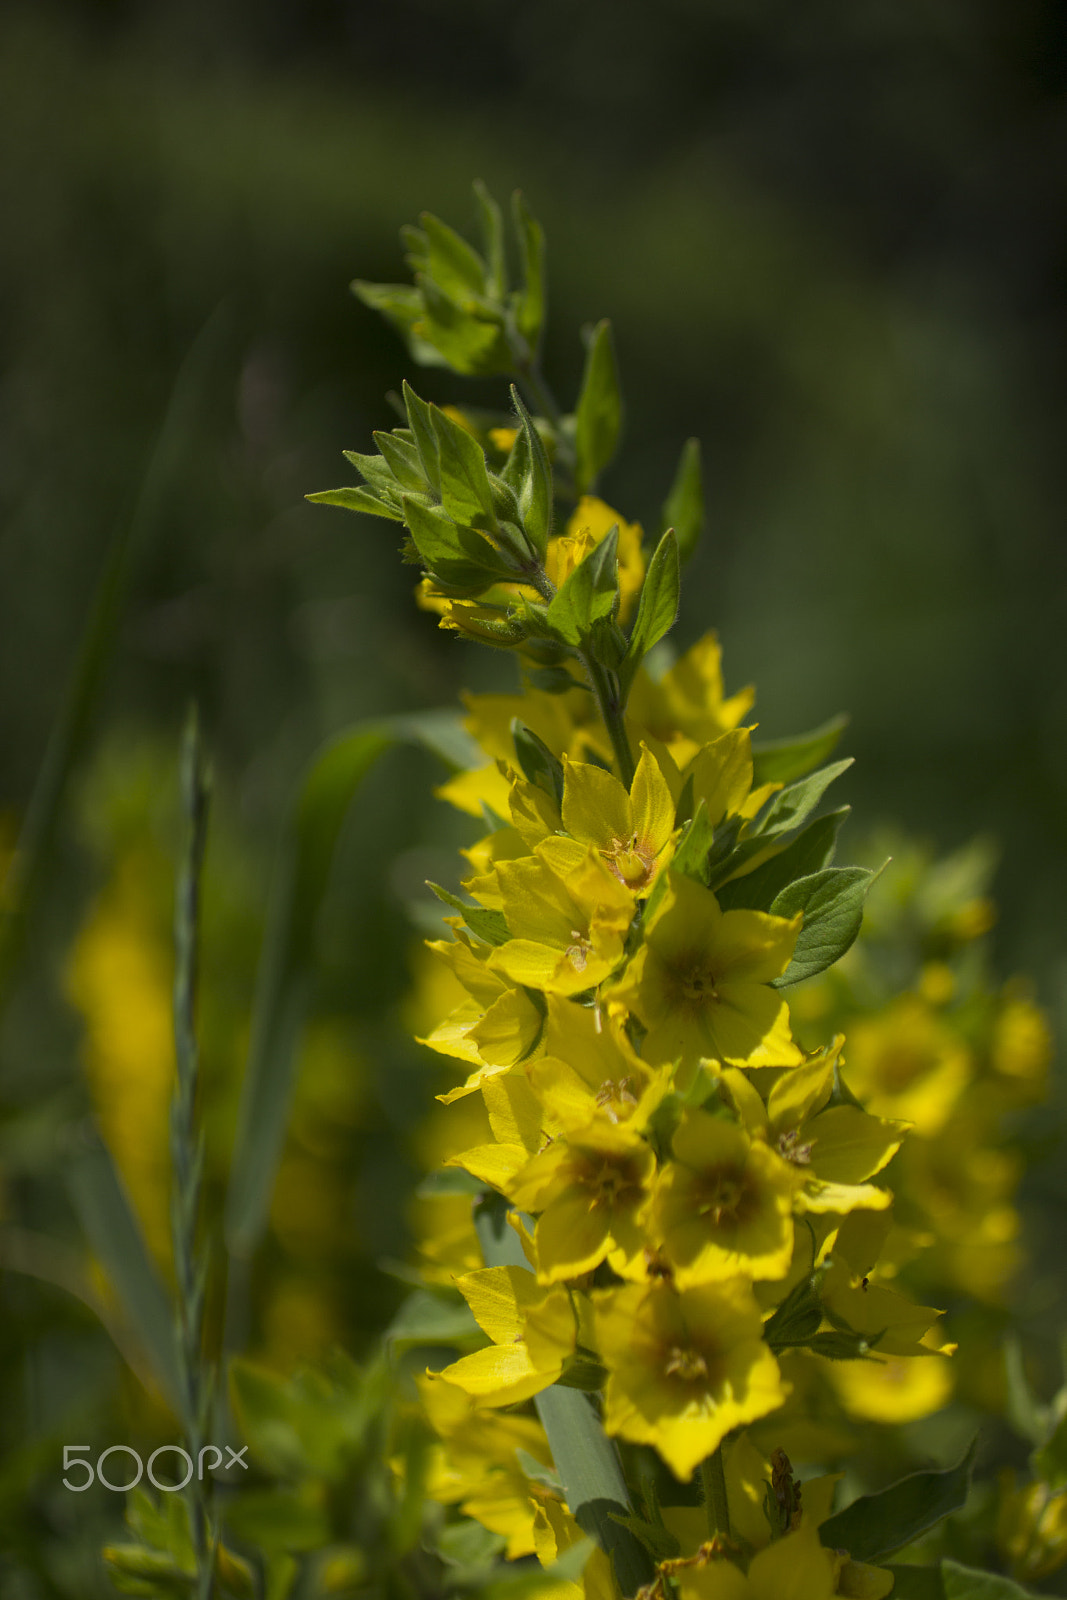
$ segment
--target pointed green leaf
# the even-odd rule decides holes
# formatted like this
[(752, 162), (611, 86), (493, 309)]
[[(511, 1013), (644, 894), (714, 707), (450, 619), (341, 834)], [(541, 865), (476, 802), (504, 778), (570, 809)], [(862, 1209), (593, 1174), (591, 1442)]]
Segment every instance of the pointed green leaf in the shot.
[(381, 498), (370, 489), (358, 486), (311, 493), (304, 497), (310, 502), (338, 506), (342, 508), (399, 522), (403, 520), (401, 512)]
[(503, 303), (507, 289), (507, 280), (502, 212), (482, 180), (476, 180), (473, 186), (479, 209), (482, 226), (487, 267), (485, 281), (485, 291), (488, 297)]
[(805, 821), (821, 800), (828, 787), (853, 764), (853, 758), (826, 766), (778, 792), (755, 820), (749, 837), (765, 842), (791, 831)]
[(516, 492), (523, 521), (523, 527), (538, 558), (543, 560), (552, 528), (553, 489), (552, 471), (543, 442), (516, 387), (511, 385), (512, 401), (518, 414), (526, 449), (516, 466), (523, 464), (525, 469), (522, 481), (516, 484), (510, 471), (511, 457), (503, 475), (507, 484)]
[(426, 338), (440, 353), (456, 372), (469, 376), (505, 373), (512, 369), (513, 359), (498, 315), (482, 302), (469, 301), (461, 306), (445, 293), (428, 273), (419, 273), (415, 279), (425, 307), (424, 323), (419, 325)]
[[(425, 493), (429, 486), (418, 452), (413, 443), (394, 432), (376, 431), (373, 436), (386, 468), (402, 491)], [(367, 475), (366, 467), (361, 464), (366, 458), (359, 458), (349, 455), (363, 473)]]
[(469, 929), (485, 942), (497, 946), (504, 944), (512, 937), (502, 912), (471, 905), (440, 885), (428, 880), (426, 884), (440, 901), (460, 913)]
[(485, 279), (485, 264), (477, 253), (458, 233), (431, 213), (423, 212), (420, 219), (428, 246), (425, 268), (443, 292), (461, 304), (468, 295), (482, 295)]
[(692, 819), (685, 830), (671, 863), (671, 870), (706, 883), (708, 855), (714, 839), (714, 828), (708, 815), (705, 802), (701, 800), (697, 806)]
[(518, 719), (514, 718), (511, 723), (511, 730), (520, 767), (526, 779), (552, 797), (558, 806), (562, 805), (564, 781), (564, 774), (562, 764), (545, 743)]
[(705, 513), (699, 440), (691, 437), (683, 448), (675, 478), (662, 510), (660, 523), (661, 531), (673, 526), (677, 535), (680, 561), (684, 564), (692, 557), (704, 529)]
[(431, 406), (420, 398), (405, 380), (402, 386), (402, 393), (409, 424), (425, 480), (436, 495), (441, 495), (439, 449), (436, 432), (433, 426)]
[(809, 772), (833, 752), (848, 722), (848, 715), (840, 714), (809, 733), (789, 739), (753, 744), (754, 787), (770, 782), (790, 783)]
[(779, 987), (785, 987), (817, 974), (833, 964), (853, 943), (860, 929), (865, 898), (875, 874), (868, 869), (856, 867), (830, 867), (792, 883), (775, 898), (770, 909), (773, 915), (791, 917), (798, 911), (803, 912), (803, 922), (789, 967), (774, 983)]
[(611, 618), (618, 605), (618, 565), (617, 552), (618, 530), (617, 525), (595, 546), (569, 575), (549, 605), (547, 612), (549, 623), (567, 643), (577, 646), (585, 642), (596, 620)]
[(716, 892), (722, 909), (744, 908), (767, 911), (780, 892), (797, 880), (818, 872), (829, 865), (833, 858), (838, 831), (851, 809), (846, 806), (818, 818), (812, 822), (783, 849), (749, 874), (729, 880)]
[(872, 1562), (908, 1545), (946, 1516), (963, 1506), (967, 1497), (975, 1448), (973, 1444), (960, 1463), (947, 1470), (915, 1473), (878, 1493), (862, 1497), (821, 1525), (819, 1532), (823, 1546), (833, 1549), (846, 1549), (855, 1561)]
[(680, 600), (680, 569), (677, 537), (672, 529), (668, 529), (659, 542), (650, 562), (642, 587), (637, 615), (620, 675), (621, 690), (626, 695), (643, 658), (670, 630), (677, 618)]
[(484, 453), (474, 436), (437, 407), (432, 405), (430, 412), (439, 450), (442, 501), (446, 510), (457, 522), (475, 525), (482, 519), (494, 524), (496, 519)]
[(604, 319), (594, 328), (588, 349), (583, 378), (575, 414), (576, 482), (579, 494), (589, 492), (599, 475), (615, 455), (622, 421), (622, 403), (610, 321)]
[(528, 209), (520, 192), (516, 190), (512, 197), (513, 222), (519, 245), (523, 271), (523, 289), (513, 297), (515, 321), (518, 328), (530, 347), (531, 355), (536, 353), (544, 321), (546, 297), (545, 286), (545, 243), (543, 230)]

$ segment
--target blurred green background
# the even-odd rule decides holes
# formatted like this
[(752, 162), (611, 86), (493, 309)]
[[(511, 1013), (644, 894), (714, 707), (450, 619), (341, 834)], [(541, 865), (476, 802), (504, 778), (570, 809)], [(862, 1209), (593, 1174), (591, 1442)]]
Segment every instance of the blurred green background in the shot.
[[(730, 689), (755, 680), (763, 735), (787, 735), (849, 710), (847, 795), (865, 829), (893, 818), (945, 849), (985, 832), (1000, 844), (998, 965), (1035, 974), (1044, 1004), (1062, 1006), (1067, 788), (1066, 562), (1063, 536), (1067, 22), (1052, 0), (754, 5), (737, 0), (544, 0), (538, 5), (177, 0), (34, 0), (0, 16), (0, 429), (0, 810), (14, 826), (31, 792), (115, 529), (136, 525), (129, 583), (102, 695), (56, 842), (19, 990), (0, 1039), (5, 1151), (19, 1150), (5, 1205), (37, 1228), (69, 1229), (44, 1132), (80, 1110), (78, 1022), (56, 999), (64, 953), (135, 815), (167, 851), (174, 840), (173, 757), (187, 700), (199, 698), (218, 780), (216, 873), (205, 963), (235, 1017), (248, 1012), (274, 847), (303, 766), (322, 739), (360, 717), (453, 703), (461, 687), (511, 683), (511, 662), (443, 635), (414, 606), (391, 528), (304, 504), (303, 494), (348, 480), (342, 448), (365, 450), (405, 374), (431, 399), (457, 399), (455, 381), (415, 370), (391, 333), (347, 293), (350, 278), (403, 278), (397, 228), (426, 207), (469, 232), (477, 175), (501, 198), (519, 185), (549, 236), (550, 322), (546, 367), (568, 403), (581, 370), (580, 324), (611, 316), (628, 404), (627, 442), (602, 491), (626, 515), (653, 527), (684, 437), (698, 434), (705, 450), (710, 530), (687, 583), (679, 641), (719, 628)], [(463, 829), (430, 795), (434, 764), (409, 751), (375, 771), (345, 840), (320, 939), (317, 1012), (350, 1022), (373, 1089), (353, 1119), (355, 1261), (404, 1252), (402, 1201), (416, 1164), (382, 1150), (382, 1129), (402, 1137), (426, 1099), (425, 1079), (392, 1016), (409, 986), (410, 930), (403, 909), (427, 876), (447, 877)], [(30, 1361), (24, 1335), (8, 1335), (13, 1387), (32, 1369), (35, 1405), (63, 1405), (52, 1380), (97, 1349), (77, 1316), (59, 1334), (47, 1292), (7, 1278), (5, 1308), (48, 1334)], [(349, 1286), (348, 1319), (374, 1327), (392, 1291), (367, 1273)]]

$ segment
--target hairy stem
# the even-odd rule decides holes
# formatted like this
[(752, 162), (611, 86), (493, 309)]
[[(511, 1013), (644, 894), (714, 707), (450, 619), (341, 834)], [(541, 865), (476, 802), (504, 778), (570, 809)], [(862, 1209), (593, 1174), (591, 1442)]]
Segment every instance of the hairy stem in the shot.
[(617, 677), (597, 660), (590, 649), (581, 651), (581, 658), (597, 700), (602, 719), (609, 735), (622, 783), (627, 790), (631, 788), (636, 770), (623, 715), (623, 704)]

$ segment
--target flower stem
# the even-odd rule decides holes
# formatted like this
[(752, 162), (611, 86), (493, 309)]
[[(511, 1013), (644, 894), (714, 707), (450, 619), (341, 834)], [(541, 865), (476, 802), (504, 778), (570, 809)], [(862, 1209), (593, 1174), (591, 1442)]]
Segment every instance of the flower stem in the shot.
[(632, 786), (636, 769), (623, 716), (623, 707), (616, 675), (597, 660), (590, 649), (581, 651), (581, 658), (597, 700), (599, 709), (610, 739), (622, 782), (627, 791)]
[(731, 1538), (731, 1532), (722, 1448), (721, 1443), (713, 1454), (704, 1461), (701, 1467), (701, 1478), (703, 1487), (709, 1534), (713, 1539), (716, 1534), (726, 1538)]

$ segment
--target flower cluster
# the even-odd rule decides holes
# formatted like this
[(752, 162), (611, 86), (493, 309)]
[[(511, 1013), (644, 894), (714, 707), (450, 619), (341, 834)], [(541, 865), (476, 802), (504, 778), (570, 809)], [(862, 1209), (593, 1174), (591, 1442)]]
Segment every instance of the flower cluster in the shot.
[[(461, 1128), (431, 1186), (440, 1220), (425, 1241), (426, 1279), (444, 1293), (398, 1319), (405, 1337), (459, 1348), (419, 1380), (420, 1403), (437, 1439), (428, 1490), (482, 1527), (512, 1560), (535, 1553), (561, 1593), (605, 1600), (619, 1592), (713, 1600), (887, 1595), (895, 1579), (864, 1559), (903, 1547), (927, 1526), (922, 1485), (896, 1502), (831, 1515), (832, 1481), (795, 1482), (783, 1445), (812, 1459), (829, 1446), (820, 1398), (833, 1382), (839, 1414), (865, 1416), (866, 1371), (881, 1367), (910, 1392), (913, 1369), (934, 1371), (924, 1409), (944, 1395), (940, 1313), (898, 1292), (891, 1191), (879, 1180), (916, 1118), (907, 1095), (858, 1099), (850, 1044), (841, 1033), (805, 1049), (788, 1000), (794, 987), (827, 971), (855, 942), (873, 870), (832, 864), (843, 811), (820, 812), (823, 795), (850, 763), (829, 761), (842, 724), (770, 746), (753, 741), (751, 689), (727, 697), (714, 634), (677, 656), (664, 641), (679, 612), (680, 572), (703, 522), (698, 450), (687, 446), (654, 545), (595, 494), (618, 439), (621, 405), (608, 325), (593, 330), (575, 410), (565, 413), (551, 396), (537, 362), (543, 295), (541, 236), (521, 204), (516, 212), (524, 281), (508, 290), (501, 215), (481, 191), (484, 255), (432, 217), (410, 238), (416, 287), (360, 286), (405, 336), (416, 362), (513, 377), (511, 414), (432, 406), (405, 385), (403, 427), (376, 436), (379, 455), (349, 455), (364, 482), (311, 497), (404, 525), (403, 553), (424, 568), (417, 597), (447, 628), (509, 651), (521, 671), (515, 692), (470, 697), (464, 728), (475, 751), (441, 793), (482, 825), (459, 890), (431, 886), (452, 912), (432, 949), (454, 998), (432, 1018), (424, 1042), (463, 1070), (440, 1097)], [(966, 1462), (929, 1494), (965, 1492)], [(598, 1547), (576, 1565), (584, 1534)]]

